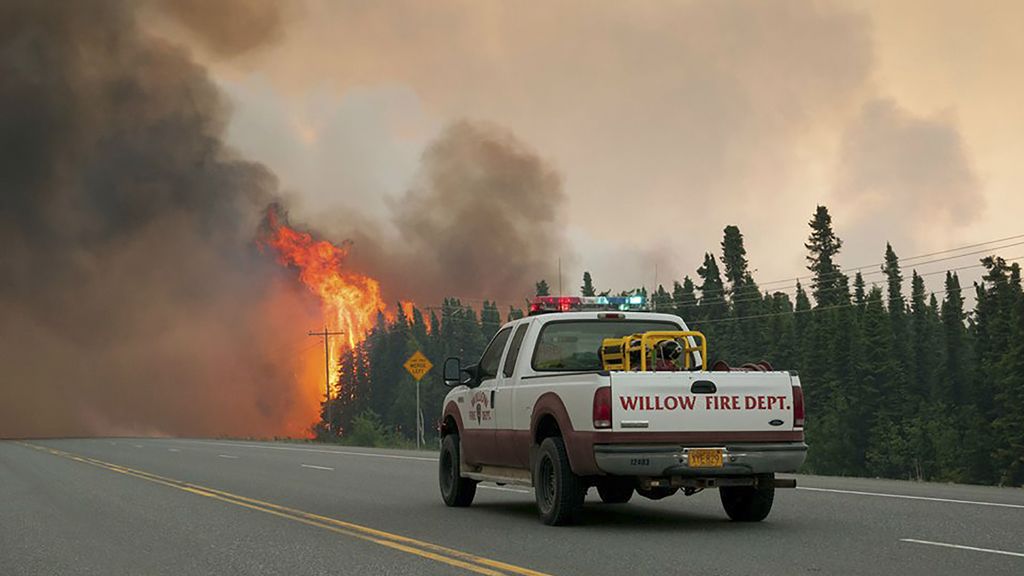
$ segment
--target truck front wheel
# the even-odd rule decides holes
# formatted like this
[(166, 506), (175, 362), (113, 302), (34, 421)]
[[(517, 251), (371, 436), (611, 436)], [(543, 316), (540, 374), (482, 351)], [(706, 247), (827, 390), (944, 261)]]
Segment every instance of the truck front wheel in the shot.
[(723, 487), (719, 489), (722, 503), (727, 514), (733, 521), (752, 522), (758, 522), (767, 517), (771, 510), (773, 504), (775, 489), (773, 482), (774, 478), (773, 474), (758, 476), (759, 484), (756, 486), (741, 486)]
[(439, 479), (442, 496), (446, 505), (454, 507), (466, 507), (470, 505), (474, 498), (478, 482), (467, 478), (463, 478), (460, 473), (460, 443), (458, 434), (449, 434), (443, 438), (441, 453), (439, 459)]
[(566, 525), (576, 521), (581, 510), (586, 492), (586, 486), (571, 469), (563, 439), (557, 437), (550, 437), (542, 440), (533, 475), (536, 501), (541, 519), (547, 525)]

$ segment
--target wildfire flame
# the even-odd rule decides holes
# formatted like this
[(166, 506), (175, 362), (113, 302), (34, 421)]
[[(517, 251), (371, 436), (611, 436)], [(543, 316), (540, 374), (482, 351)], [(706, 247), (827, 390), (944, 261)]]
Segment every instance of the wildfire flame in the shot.
[(348, 241), (337, 246), (325, 240), (314, 239), (311, 234), (295, 230), (282, 221), (275, 207), (271, 207), (267, 212), (262, 243), (273, 248), (280, 264), (298, 269), (300, 281), (313, 293), (319, 297), (326, 327), (330, 331), (341, 331), (345, 334), (340, 338), (329, 338), (330, 387), (335, 388), (338, 381), (338, 360), (342, 345), (354, 347), (363, 341), (374, 326), (379, 312), (389, 318), (392, 316), (382, 298), (378, 281), (360, 273), (344, 269), (351, 245)]

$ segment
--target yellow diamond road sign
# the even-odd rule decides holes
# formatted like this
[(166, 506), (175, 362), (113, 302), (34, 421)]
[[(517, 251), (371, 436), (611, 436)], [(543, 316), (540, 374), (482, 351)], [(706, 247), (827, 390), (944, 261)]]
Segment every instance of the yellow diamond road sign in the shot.
[(419, 382), (427, 372), (431, 369), (433, 365), (426, 356), (423, 355), (420, 351), (416, 351), (404, 364), (405, 369)]

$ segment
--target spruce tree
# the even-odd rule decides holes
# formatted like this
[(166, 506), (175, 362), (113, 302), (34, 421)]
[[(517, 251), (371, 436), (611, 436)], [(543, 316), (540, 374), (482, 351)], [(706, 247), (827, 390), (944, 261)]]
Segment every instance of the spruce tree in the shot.
[[(907, 323), (906, 304), (902, 291), (903, 278), (898, 258), (891, 245), (887, 243), (882, 269), (886, 277), (886, 301), (891, 328), (893, 355), (898, 361), (894, 365), (894, 372), (891, 379), (891, 384), (882, 394), (892, 406), (901, 406), (908, 409), (910, 401), (916, 398), (911, 388), (908, 371), (917, 364), (913, 357), (913, 350), (909, 343), (911, 336)], [(901, 418), (910, 415), (905, 412), (897, 415)]]
[(673, 292), (672, 297), (675, 308), (675, 314), (679, 316), (688, 322), (697, 314), (697, 300), (694, 283), (689, 276), (685, 276), (682, 285), (677, 280), (673, 286)]
[(587, 297), (591, 297), (596, 295), (596, 291), (592, 282), (591, 274), (586, 270), (583, 275), (583, 283), (581, 287), (581, 292), (582, 296)]
[(942, 385), (936, 395), (941, 400), (959, 406), (965, 404), (971, 397), (969, 393), (972, 389), (971, 371), (968, 367), (969, 363), (969, 352), (967, 348), (966, 314), (963, 307), (964, 301), (958, 276), (954, 273), (947, 272), (945, 278), (945, 297), (942, 303), (941, 316), (943, 327), (943, 367), (940, 372)]
[(710, 253), (706, 253), (703, 264), (697, 271), (701, 281), (700, 290), (701, 294), (698, 301), (697, 314), (693, 319), (694, 328), (703, 332), (708, 339), (709, 353), (709, 360), (726, 358), (731, 355), (731, 349), (727, 334), (729, 329), (721, 320), (725, 319), (729, 312), (727, 303), (724, 297), (724, 286), (716, 260)]
[(835, 260), (842, 246), (842, 241), (837, 237), (832, 228), (832, 219), (826, 207), (822, 206), (817, 206), (815, 213), (810, 222), (811, 233), (805, 246), (809, 253), (807, 257), (808, 269), (813, 275), (811, 285), (814, 298), (817, 306), (830, 306), (841, 301), (838, 295), (841, 286), (840, 276), (841, 272)]
[(763, 359), (764, 353), (763, 326), (760, 318), (762, 301), (760, 291), (753, 279), (750, 272), (742, 233), (737, 226), (727, 226), (724, 230), (722, 245), (723, 254), (721, 258), (725, 273), (725, 277), (729, 284), (729, 295), (734, 322), (730, 323), (729, 337), (738, 362), (758, 361)]
[(862, 310), (864, 307), (866, 300), (865, 284), (862, 273), (858, 271), (855, 276), (854, 281), (854, 302), (858, 308)]
[(705, 253), (704, 262), (697, 272), (701, 280), (699, 305), (701, 319), (711, 319), (716, 320), (726, 317), (727, 307), (724, 297), (725, 290), (722, 278), (715, 258), (709, 253)]
[(496, 303), (485, 300), (481, 310), (481, 336), (484, 341), (489, 341), (499, 329), (502, 323), (500, 314)]
[(935, 354), (936, 347), (935, 336), (932, 330), (931, 313), (928, 307), (926, 291), (923, 278), (917, 274), (916, 270), (912, 270), (910, 311), (911, 317), (911, 348), (913, 365), (912, 370), (913, 393), (917, 395), (919, 399), (924, 399), (930, 396), (932, 385), (932, 375), (937, 358)]
[(652, 297), (652, 306), (655, 311), (666, 312), (672, 312), (672, 296), (665, 290), (663, 286), (659, 284)]
[(905, 300), (902, 291), (902, 284), (903, 280), (898, 257), (890, 244), (886, 243), (885, 261), (881, 269), (886, 275), (887, 295), (887, 304), (890, 315), (898, 315), (902, 316), (905, 312), (906, 306)]
[(905, 443), (897, 424), (901, 417), (902, 406), (893, 402), (892, 383), (897, 359), (893, 352), (893, 336), (889, 319), (883, 304), (883, 292), (878, 286), (872, 286), (867, 296), (863, 318), (865, 354), (859, 360), (858, 371), (861, 375), (864, 394), (859, 403), (861, 422), (852, 432), (858, 437), (858, 445), (863, 446), (866, 471), (870, 474), (890, 477), (899, 471), (907, 454)]
[(725, 276), (725, 280), (729, 282), (730, 288), (730, 296), (735, 299), (741, 290), (748, 275), (748, 263), (742, 235), (737, 226), (732, 225), (725, 227), (723, 240), (721, 244), (722, 250), (722, 260)]
[(550, 289), (548, 283), (543, 278), (535, 284), (535, 296), (541, 297), (544, 296), (550, 296)]

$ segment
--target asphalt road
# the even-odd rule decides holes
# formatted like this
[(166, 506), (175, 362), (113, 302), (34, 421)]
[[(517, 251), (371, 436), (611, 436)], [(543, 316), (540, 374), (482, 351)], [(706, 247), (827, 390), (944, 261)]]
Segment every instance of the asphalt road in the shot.
[(654, 502), (637, 497), (627, 505), (602, 505), (592, 490), (581, 526), (559, 528), (543, 526), (536, 517), (531, 491), (482, 485), (469, 509), (446, 509), (438, 495), (435, 456), (429, 453), (297, 444), (174, 439), (115, 439), (0, 441), (0, 575), (31, 574), (513, 574), (953, 574), (1024, 574), (1024, 490), (875, 480), (797, 476), (800, 489), (778, 491), (772, 516), (760, 524), (740, 524), (727, 521), (715, 491)]

